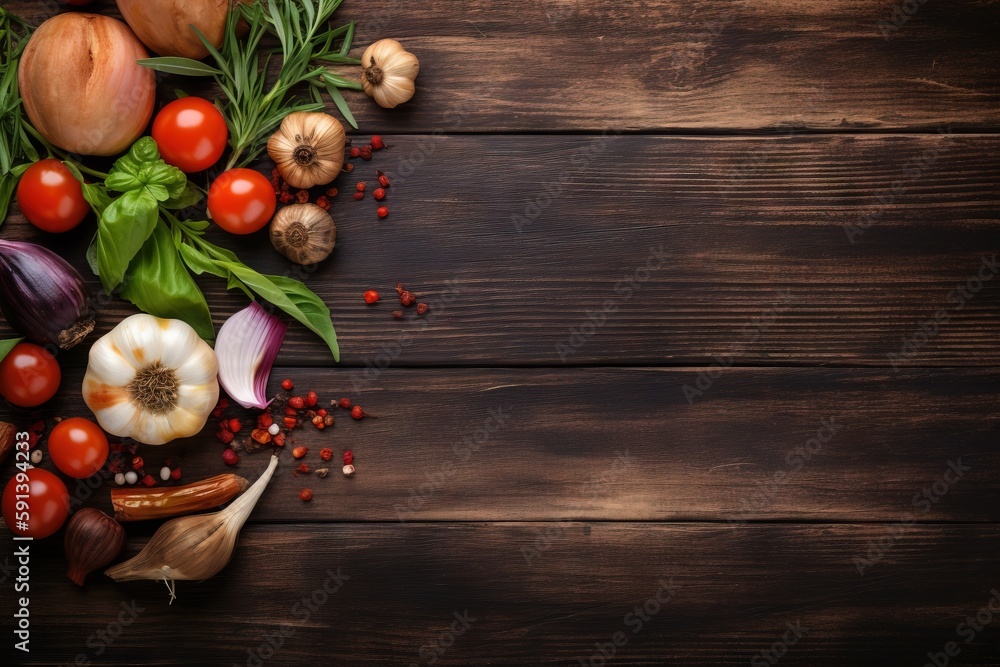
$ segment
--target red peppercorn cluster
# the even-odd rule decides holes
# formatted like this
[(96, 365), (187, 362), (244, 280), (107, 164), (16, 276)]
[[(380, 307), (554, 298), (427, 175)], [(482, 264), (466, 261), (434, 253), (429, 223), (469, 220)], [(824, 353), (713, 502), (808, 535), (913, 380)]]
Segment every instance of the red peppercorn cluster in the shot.
[[(351, 138), (347, 140), (346, 160), (360, 159), (368, 162), (373, 158), (373, 152), (385, 149), (389, 147), (378, 134), (371, 138), (370, 143), (360, 147), (351, 146)], [(379, 202), (383, 201), (387, 196), (386, 189), (390, 184), (390, 179), (380, 170), (376, 170), (376, 176), (379, 186), (373, 193), (374, 199)], [(352, 197), (359, 202), (365, 198), (367, 184), (363, 181), (357, 183)], [(384, 218), (388, 216), (388, 209), (385, 205), (376, 208), (376, 213), (379, 218)], [(343, 170), (349, 173), (354, 171), (355, 165), (345, 160)]]

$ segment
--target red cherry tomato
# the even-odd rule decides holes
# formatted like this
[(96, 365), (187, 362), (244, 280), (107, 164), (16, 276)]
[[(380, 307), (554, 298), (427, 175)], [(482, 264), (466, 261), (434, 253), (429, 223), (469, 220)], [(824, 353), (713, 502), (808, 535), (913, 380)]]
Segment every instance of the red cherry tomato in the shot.
[(25, 471), (16, 473), (4, 489), (2, 500), (2, 514), (5, 522), (10, 530), (17, 535), (41, 539), (54, 534), (66, 522), (70, 509), (70, 498), (66, 485), (54, 474), (41, 468), (30, 468)]
[(58, 233), (65, 232), (79, 225), (91, 209), (83, 196), (81, 184), (74, 177), (67, 167), (55, 158), (47, 158), (39, 161), (29, 167), (21, 177), (17, 190), (17, 202), (21, 211), (32, 224), (44, 231)]
[(97, 424), (85, 418), (70, 418), (62, 421), (53, 428), (48, 440), (49, 455), (57, 468), (70, 477), (81, 479), (89, 477), (99, 471), (107, 460), (109, 453), (109, 446), (107, 436)]
[(228, 140), (228, 130), (223, 115), (210, 101), (197, 97), (186, 97), (169, 103), (157, 114), (152, 127), (152, 135), (165, 162), (177, 167), (187, 173), (198, 172), (209, 168), (221, 158)]
[(257, 231), (266, 225), (274, 214), (276, 206), (276, 196), (271, 182), (264, 176), (255, 170), (243, 168), (236, 168), (223, 173), (211, 185), (208, 197), (208, 210), (213, 220), (223, 229), (234, 234), (249, 234)]
[(41, 346), (31, 343), (22, 342), (16, 345), (0, 363), (0, 394), (12, 404), (24, 408), (30, 408), (38, 406), (52, 398), (58, 390), (61, 380), (61, 370), (54, 356)]

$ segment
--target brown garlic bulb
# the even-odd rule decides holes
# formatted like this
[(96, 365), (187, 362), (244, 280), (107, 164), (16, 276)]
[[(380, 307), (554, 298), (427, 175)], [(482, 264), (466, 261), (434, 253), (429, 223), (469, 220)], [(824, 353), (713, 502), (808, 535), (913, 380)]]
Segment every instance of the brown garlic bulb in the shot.
[(107, 566), (119, 556), (125, 546), (125, 531), (117, 521), (96, 508), (83, 508), (74, 515), (67, 525), (64, 545), (69, 565), (67, 576), (79, 586), (83, 586), (86, 576), (91, 572)]
[(320, 262), (327, 258), (334, 249), (336, 240), (336, 229), (333, 219), (325, 210), (317, 205), (308, 203), (291, 205), (281, 208), (271, 222), (270, 235), (273, 246), (288, 259), (298, 264), (308, 265)]
[(361, 81), (364, 92), (381, 106), (390, 109), (411, 99), (415, 92), (415, 79), (419, 72), (419, 62), (416, 56), (405, 50), (399, 42), (393, 39), (382, 39), (372, 44), (364, 51), (361, 64), (363, 68)]
[(293, 112), (286, 116), (278, 129), (268, 141), (267, 148), (269, 155), (275, 163), (283, 179), (292, 187), (305, 189), (318, 185), (324, 185), (333, 181), (340, 172), (343, 165), (346, 142), (346, 134), (342, 125), (336, 118), (321, 112)]

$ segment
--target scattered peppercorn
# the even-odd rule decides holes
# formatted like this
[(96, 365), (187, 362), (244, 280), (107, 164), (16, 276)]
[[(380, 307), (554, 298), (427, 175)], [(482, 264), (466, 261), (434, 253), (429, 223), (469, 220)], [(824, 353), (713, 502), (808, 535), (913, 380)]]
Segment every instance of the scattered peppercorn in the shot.
[(325, 425), (324, 418), (318, 415), (317, 415), (312, 418), (311, 422), (317, 429), (321, 430), (325, 429)]
[(366, 183), (362, 181), (357, 183), (356, 186), (357, 191), (362, 192), (364, 192), (366, 188)]
[(353, 172), (354, 170), (354, 166), (352, 163), (348, 163), (344, 165), (343, 170), (348, 173)]
[(335, 423), (335, 418), (331, 415), (326, 415), (322, 417), (325, 427), (332, 427)]
[(378, 174), (378, 181), (381, 187), (386, 188), (390, 187), (390, 179), (383, 173), (379, 171)]
[(242, 424), (240, 420), (236, 418), (231, 418), (228, 423), (229, 430), (234, 433), (238, 433), (242, 428)]
[(300, 396), (294, 396), (289, 399), (287, 403), (288, 407), (296, 410), (300, 410), (305, 408), (305, 399)]
[(361, 152), (360, 148), (355, 147), (351, 147), (353, 148), (350, 148), (349, 154), (351, 158), (356, 158), (360, 157), (361, 153)]
[(320, 453), (320, 458), (324, 461), (330, 461), (332, 458), (333, 450), (329, 448), (323, 448)]
[(330, 197), (336, 197), (338, 194), (338, 188), (334, 187), (330, 188), (326, 190), (326, 195)]
[(321, 208), (325, 211), (330, 211), (331, 205), (329, 199), (325, 196), (319, 196), (316, 200), (315, 204)]
[(136, 470), (140, 470), (144, 468), (144, 459), (140, 456), (135, 456), (131, 462), (132, 468)]
[(380, 294), (374, 290), (368, 290), (364, 292), (363, 298), (365, 302), (370, 305), (374, 304), (378, 302), (380, 298)]
[(358, 191), (353, 194), (353, 198), (358, 201), (363, 200), (364, 196), (364, 192)]
[(355, 467), (350, 464), (344, 466), (342, 470), (344, 475), (347, 477), (352, 477), (355, 473)]
[(284, 428), (289, 429), (294, 429), (298, 424), (298, 420), (293, 417), (285, 417), (283, 420), (283, 424)]
[(387, 207), (386, 206), (382, 206), (377, 209), (377, 214), (379, 218), (385, 218), (388, 216), (389, 212)]
[(371, 147), (375, 150), (380, 150), (385, 147), (382, 139), (380, 135), (374, 135), (371, 140)]
[(397, 320), (401, 320), (405, 317), (402, 311), (396, 310), (398, 311), (393, 311), (392, 314), (393, 318)]
[(142, 482), (145, 486), (150, 487), (155, 486), (156, 482), (155, 478), (151, 475), (148, 474), (143, 477)]
[(326, 417), (328, 413), (328, 411), (324, 408), (319, 408), (321, 409), (317, 410), (317, 415), (324, 417)]
[(296, 477), (300, 474), (309, 474), (310, 470), (307, 464), (301, 463), (293, 472), (293, 476)]
[(251, 436), (252, 440), (261, 445), (268, 445), (272, 440), (272, 436), (267, 429), (258, 428), (252, 431)]
[(365, 415), (361, 406), (355, 405), (351, 411), (351, 415), (353, 419), (358, 420), (363, 419)]
[(343, 460), (345, 465), (353, 463), (354, 456), (352, 450), (346, 450), (343, 454)]
[(170, 480), (180, 480), (182, 477), (182, 472), (179, 467), (174, 469), (170, 473)]
[(306, 447), (300, 446), (294, 448), (292, 452), (293, 458), (300, 459), (307, 455), (308, 450)]
[(239, 457), (235, 451), (228, 448), (223, 450), (222, 457), (225, 464), (229, 466), (235, 466), (239, 461)]
[(229, 407), (229, 402), (227, 398), (223, 397), (218, 401), (217, 405), (212, 414), (216, 418), (221, 418), (223, 413), (224, 413), (225, 409)]
[(285, 434), (280, 433), (273, 436), (273, 444), (279, 447), (283, 447), (285, 444)]
[(330, 469), (326, 468), (320, 468), (315, 471), (316, 475), (321, 478), (325, 478), (328, 474)]
[(410, 292), (404, 290), (400, 296), (400, 302), (404, 307), (408, 307), (413, 305), (416, 301), (416, 297)]
[(372, 150), (370, 146), (366, 146), (361, 149), (360, 156), (362, 160), (369, 161), (372, 159)]
[(349, 398), (343, 397), (337, 403), (341, 408), (346, 409), (351, 409), (351, 402)]
[(284, 204), (287, 204), (292, 202), (294, 198), (289, 192), (282, 192), (279, 197), (279, 201)]
[(305, 403), (308, 407), (312, 407), (316, 405), (318, 401), (318, 396), (315, 391), (309, 390), (306, 395), (305, 399)]
[(296, 409), (292, 407), (286, 405), (284, 412), (285, 416), (293, 417), (297, 416), (298, 413)]
[(216, 435), (219, 440), (224, 444), (229, 444), (234, 440), (235, 436), (231, 431), (227, 430), (219, 430)]
[(309, 203), (309, 191), (302, 189), (297, 192), (295, 197), (298, 203)]
[(311, 490), (307, 488), (305, 488), (300, 491), (299, 496), (302, 501), (307, 502), (312, 500), (313, 494)]
[(380, 187), (373, 191), (373, 196), (376, 201), (381, 201), (385, 198), (386, 194), (384, 189)]

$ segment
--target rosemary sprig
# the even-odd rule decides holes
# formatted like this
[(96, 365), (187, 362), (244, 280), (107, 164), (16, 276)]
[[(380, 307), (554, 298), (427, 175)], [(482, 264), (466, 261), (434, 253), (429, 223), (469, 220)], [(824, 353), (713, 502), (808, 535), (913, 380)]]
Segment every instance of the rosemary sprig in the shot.
[[(183, 58), (154, 58), (138, 61), (148, 67), (170, 73), (193, 76), (213, 76), (227, 100), (220, 106), (229, 126), (231, 153), (227, 167), (243, 166), (253, 161), (263, 150), (267, 139), (287, 114), (296, 111), (317, 111), (325, 108), (321, 98), (313, 93), (310, 101), (298, 99), (293, 92), (296, 87), (308, 83), (327, 92), (352, 126), (357, 126), (338, 89), (344, 88), (360, 90), (361, 84), (329, 71), (325, 64), (348, 65), (361, 64), (358, 59), (348, 57), (354, 33), (354, 22), (333, 30), (328, 24), (343, 0), (289, 0), (267, 2), (257, 1), (237, 5), (230, 13), (222, 46), (217, 50), (199, 33), (215, 62), (215, 66)], [(267, 66), (277, 56), (281, 61), (277, 77), (272, 83), (267, 80)], [(276, 36), (280, 46), (273, 48), (261, 48), (261, 41), (267, 33)], [(238, 35), (237, 26), (240, 17), (249, 25), (248, 34), (242, 38)]]
[(30, 162), (37, 161), (39, 157), (29, 135), (34, 130), (24, 117), (17, 81), (18, 62), (30, 34), (30, 28), (19, 18), (0, 6), (0, 225), (6, 216), (18, 179)]

